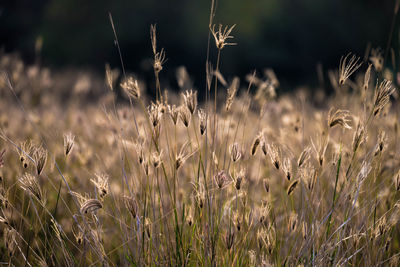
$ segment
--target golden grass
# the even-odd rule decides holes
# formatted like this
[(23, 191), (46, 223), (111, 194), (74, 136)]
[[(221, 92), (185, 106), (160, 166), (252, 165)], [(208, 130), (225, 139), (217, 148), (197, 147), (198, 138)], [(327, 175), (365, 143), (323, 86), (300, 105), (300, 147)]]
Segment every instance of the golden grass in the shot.
[[(398, 227), (400, 207), (398, 123), (399, 119), (398, 93), (393, 84), (393, 73), (383, 67), (376, 49), (371, 58), (374, 68), (353, 56), (340, 59), (339, 74), (329, 73), (335, 93), (329, 96), (302, 89), (286, 94), (276, 94), (279, 83), (274, 72), (268, 68), (263, 75), (249, 74), (246, 85), (236, 77), (229, 82), (221, 75), (222, 51), (234, 27), (210, 26), (218, 53), (215, 70), (207, 66), (207, 84), (205, 100), (200, 101), (184, 69), (179, 69), (178, 82), (182, 91), (181, 95), (167, 94), (161, 90), (159, 80), (165, 61), (165, 51), (156, 49), (156, 28), (152, 25), (151, 32), (156, 84), (156, 100), (148, 99), (143, 83), (123, 72), (122, 77), (107, 64), (105, 79), (89, 74), (50, 74), (49, 70), (36, 65), (26, 66), (14, 55), (1, 56), (0, 107), (1, 138), (0, 147), (0, 226), (4, 239), (0, 246), (0, 262), (4, 264), (73, 266), (78, 265), (185, 265), (197, 266), (340, 265), (365, 266), (398, 264), (400, 232)], [(130, 102), (116, 101), (117, 79)], [(95, 94), (95, 100), (87, 101)]]

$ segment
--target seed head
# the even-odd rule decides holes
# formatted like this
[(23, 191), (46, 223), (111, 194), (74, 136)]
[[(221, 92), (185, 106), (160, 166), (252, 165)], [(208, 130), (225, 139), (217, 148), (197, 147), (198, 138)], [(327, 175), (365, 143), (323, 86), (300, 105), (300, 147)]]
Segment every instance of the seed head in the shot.
[(269, 218), (272, 207), (271, 207), (270, 203), (266, 202), (264, 203), (263, 203), (261, 208), (259, 212), (259, 221), (261, 224), (265, 224), (267, 223), (267, 219)]
[(161, 165), (162, 161), (161, 159), (163, 151), (159, 152), (161, 153), (155, 152), (153, 152), (151, 157), (151, 161), (153, 165), (154, 168), (158, 168)]
[(194, 192), (194, 199), (200, 209), (202, 209), (204, 205), (206, 197), (206, 193), (202, 184), (197, 185), (199, 186), (195, 186)]
[(103, 173), (101, 174), (95, 174), (95, 179), (91, 179), (91, 181), (96, 187), (99, 193), (99, 195), (100, 199), (102, 199), (108, 194), (109, 182), (109, 177), (107, 174)]
[(227, 40), (233, 38), (233, 36), (230, 36), (230, 34), (233, 29), (236, 25), (234, 25), (229, 28), (226, 25), (224, 29), (222, 29), (222, 25), (221, 25), (220, 23), (218, 29), (216, 32), (215, 27), (217, 25), (213, 25), (210, 30), (215, 40), (216, 45), (217, 49), (221, 50), (227, 45), (236, 45), (236, 43), (228, 43)]
[(139, 164), (143, 164), (145, 158), (144, 153), (143, 144), (141, 143), (136, 143), (135, 145), (138, 159), (139, 163)]
[(292, 169), (291, 160), (289, 158), (285, 158), (283, 162), (282, 169), (287, 179), (290, 181), (290, 180), (292, 176)]
[(175, 167), (177, 171), (183, 164), (190, 156), (190, 155), (187, 150), (190, 144), (190, 142), (188, 141), (183, 144), (178, 155), (176, 156), (175, 157)]
[(363, 89), (366, 90), (367, 90), (369, 86), (369, 82), (370, 78), (371, 70), (372, 65), (370, 64), (369, 64), (366, 72), (364, 78)]
[(82, 231), (78, 229), (78, 231), (72, 230), (74, 231), (72, 231), (76, 241), (78, 245), (81, 245), (84, 241), (84, 235)]
[(305, 183), (306, 187), (307, 188), (311, 191), (314, 187), (317, 175), (315, 168), (313, 168), (311, 164), (307, 164), (304, 168), (301, 169), (300, 173), (302, 181)]
[(138, 211), (139, 207), (137, 202), (135, 198), (133, 197), (128, 196), (124, 196), (124, 201), (126, 209), (130, 212), (133, 218), (135, 219), (138, 214)]
[(299, 180), (294, 180), (289, 186), (287, 190), (287, 194), (290, 195), (291, 195), (296, 188), (298, 184)]
[(191, 89), (190, 91), (186, 91), (186, 92), (182, 94), (184, 101), (185, 106), (187, 107), (191, 114), (194, 114), (195, 111), (197, 106), (197, 91), (193, 92)]
[(333, 108), (331, 108), (328, 115), (328, 125), (331, 129), (332, 128), (337, 125), (341, 126), (346, 129), (351, 129), (351, 125), (350, 127), (348, 123), (350, 121), (349, 118), (349, 111), (345, 110), (339, 110), (341, 109), (335, 110), (337, 111), (333, 113)]
[(378, 141), (376, 146), (374, 155), (376, 156), (377, 155), (382, 152), (387, 141), (386, 134), (384, 131), (379, 131), (378, 137)]
[(199, 109), (198, 111), (198, 115), (200, 124), (200, 131), (201, 135), (204, 135), (205, 132), (207, 127), (207, 115), (203, 109)]
[(374, 95), (374, 99), (373, 112), (374, 116), (378, 115), (380, 112), (389, 101), (390, 99), (390, 95), (394, 93), (395, 89), (392, 85), (391, 81), (385, 79), (376, 87)]
[(381, 72), (383, 69), (383, 62), (384, 62), (382, 50), (381, 48), (376, 48), (371, 50), (371, 54), (370, 58), (369, 58), (372, 63), (374, 67), (377, 72)]
[(156, 25), (151, 25), (150, 32), (150, 34), (152, 46), (154, 57), (154, 62), (153, 64), (154, 72), (158, 74), (163, 68), (162, 66), (166, 61), (165, 54), (165, 50), (162, 48), (160, 52), (157, 52), (156, 45)]
[(97, 199), (88, 199), (81, 205), (80, 212), (84, 214), (86, 214), (90, 212), (93, 212), (103, 207), (101, 202)]
[(343, 85), (346, 81), (362, 64), (363, 63), (358, 63), (358, 61), (361, 60), (354, 55), (352, 55), (350, 59), (351, 52), (344, 57), (342, 56), (340, 61), (339, 68), (339, 85)]
[(190, 123), (191, 115), (191, 113), (189, 109), (185, 106), (181, 106), (179, 109), (179, 116), (185, 127), (188, 127)]
[(239, 189), (240, 191), (242, 183), (245, 178), (245, 171), (246, 173), (245, 169), (241, 169), (241, 170), (237, 175), (236, 173), (235, 180), (235, 187), (238, 191)]
[(112, 91), (113, 90), (113, 86), (115, 81), (118, 77), (119, 75), (119, 71), (116, 69), (112, 70), (109, 64), (108, 63), (105, 65), (106, 75), (106, 84), (108, 88)]
[(229, 111), (234, 101), (236, 94), (237, 91), (239, 87), (239, 81), (240, 81), (238, 77), (235, 77), (232, 82), (230, 86), (227, 90), (227, 98), (225, 108), (226, 106), (226, 111)]
[(250, 151), (251, 155), (255, 155), (256, 152), (261, 140), (261, 136), (260, 135), (261, 134), (257, 135), (252, 144), (251, 149)]
[(220, 171), (216, 174), (215, 174), (214, 178), (215, 182), (219, 189), (220, 189), (228, 183), (230, 179), (229, 179), (227, 174), (223, 171), (224, 170)]
[(242, 154), (241, 154), (238, 143), (235, 143), (230, 146), (230, 150), (231, 160), (234, 162), (238, 161), (241, 157)]
[(128, 77), (127, 77), (122, 81), (120, 85), (128, 97), (136, 99), (140, 98), (140, 88), (137, 80), (135, 79), (131, 76), (130, 76)]
[(10, 228), (6, 227), (5, 229), (4, 227), (4, 239), (5, 247), (8, 252), (9, 257), (12, 257), (18, 245), (16, 240), (17, 232), (14, 228)]
[(148, 108), (148, 112), (150, 121), (152, 125), (154, 128), (158, 125), (159, 125), (162, 115), (161, 109), (162, 110), (161, 104), (159, 104), (151, 103), (151, 104)]
[(26, 141), (22, 143), (21, 142), (20, 149), (19, 148), (17, 152), (18, 152), (20, 159), (20, 161), (25, 169), (26, 168), (28, 167), (28, 157), (31, 157), (32, 154), (34, 149), (32, 144), (30, 141)]
[(306, 147), (302, 152), (299, 157), (297, 163), (298, 167), (300, 167), (306, 162), (310, 159), (310, 152), (311, 148), (310, 147)]
[(296, 228), (297, 228), (298, 220), (298, 215), (296, 213), (292, 212), (290, 215), (289, 220), (289, 225), (288, 223), (289, 229), (290, 232), (295, 232)]
[(324, 162), (325, 156), (325, 155), (329, 141), (327, 137), (324, 141), (320, 140), (319, 141), (316, 146), (314, 143), (311, 138), (311, 143), (314, 150), (316, 154), (317, 159), (320, 166), (322, 166)]
[(268, 231), (264, 228), (259, 229), (257, 232), (257, 239), (259, 248), (262, 249), (264, 246), (265, 248), (269, 254), (271, 254), (275, 246), (275, 231), (273, 227), (269, 227)]
[(38, 146), (33, 149), (33, 159), (36, 165), (37, 174), (40, 175), (44, 168), (47, 160), (47, 150), (42, 147), (43, 146)]
[(279, 170), (281, 164), (280, 155), (280, 151), (279, 147), (273, 144), (268, 144), (267, 148), (267, 152), (270, 157), (272, 163), (275, 167), (275, 168)]
[(177, 124), (179, 113), (179, 109), (175, 106), (177, 105), (171, 105), (173, 106), (168, 105), (168, 112), (175, 126)]
[(398, 171), (398, 172), (394, 177), (394, 183), (396, 191), (400, 191), (400, 171)]
[(0, 168), (4, 166), (4, 156), (6, 151), (4, 148), (0, 153)]
[(74, 135), (71, 133), (66, 133), (68, 134), (64, 134), (64, 150), (66, 157), (72, 151), (74, 144), (75, 135)]
[(354, 153), (365, 140), (366, 139), (364, 126), (360, 125), (362, 124), (360, 122), (357, 126), (356, 131), (354, 132), (352, 144), (353, 151)]
[(36, 178), (36, 177), (28, 173), (26, 173), (21, 177), (19, 179), (20, 184), (21, 182), (21, 188), (28, 193), (29, 193), (35, 197), (41, 202), (44, 201), (42, 191), (37, 179)]

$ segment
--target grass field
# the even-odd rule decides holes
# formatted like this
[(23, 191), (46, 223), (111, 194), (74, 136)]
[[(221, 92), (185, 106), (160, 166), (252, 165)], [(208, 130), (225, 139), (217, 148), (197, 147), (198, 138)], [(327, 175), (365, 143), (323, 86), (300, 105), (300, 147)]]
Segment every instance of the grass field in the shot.
[[(151, 27), (155, 88), (148, 87), (134, 76), (106, 65), (104, 78), (93, 73), (52, 71), (38, 64), (26, 65), (16, 55), (2, 54), (0, 59), (0, 175), (0, 231), (4, 234), (0, 245), (0, 263), (18, 266), (145, 266), (337, 266), (398, 266), (400, 246), (400, 212), (399, 115), (397, 77), (381, 50), (372, 49), (363, 60), (352, 54), (338, 58), (338, 69), (320, 73), (321, 82), (319, 88), (300, 88), (284, 94), (279, 91), (279, 81), (272, 69), (250, 73), (245, 77), (224, 78), (234, 74), (223, 74), (224, 51), (234, 44), (234, 26), (213, 26), (213, 9), (210, 18), (209, 50), (216, 49), (216, 58), (207, 57), (206, 88), (194, 89), (185, 68), (177, 69), (177, 83), (181, 93), (167, 92), (160, 82), (168, 52), (157, 46), (157, 32), (155, 26)], [(112, 24), (117, 44), (117, 25)], [(119, 89), (123, 92), (124, 99), (117, 97)]]

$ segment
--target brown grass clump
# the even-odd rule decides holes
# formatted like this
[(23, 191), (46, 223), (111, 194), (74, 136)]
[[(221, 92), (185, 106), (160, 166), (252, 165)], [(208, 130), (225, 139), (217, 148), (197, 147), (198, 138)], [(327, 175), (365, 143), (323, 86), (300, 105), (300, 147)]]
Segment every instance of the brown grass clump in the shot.
[[(360, 59), (349, 54), (340, 60), (339, 72), (329, 71), (334, 92), (328, 96), (301, 89), (288, 93), (280, 92), (276, 74), (270, 68), (261, 73), (252, 72), (240, 83), (239, 77), (223, 75), (224, 61), (221, 51), (231, 44), (233, 27), (213, 26), (214, 11), (212, 7), (210, 19), (210, 37), (215, 40), (217, 56), (207, 58), (205, 100), (185, 69), (179, 68), (177, 76), (180, 92), (167, 94), (159, 80), (166, 61), (164, 49), (157, 50), (156, 27), (151, 25), (151, 39), (155, 87), (149, 86), (139, 79), (106, 65), (106, 78), (90, 73), (51, 72), (40, 65), (26, 65), (15, 55), (1, 54), (0, 66), (0, 228), (3, 238), (0, 242), (0, 262), (18, 266), (48, 265), (53, 266), (100, 265), (109, 266), (284, 266), (397, 266), (399, 261), (400, 235), (398, 228), (400, 213), (399, 106), (396, 73), (386, 67), (381, 50), (372, 50), (369, 63), (362, 69)], [(116, 97), (121, 90), (129, 98), (121, 101)], [(110, 17), (115, 39), (117, 30)], [(375, 89), (369, 82), (376, 81)]]

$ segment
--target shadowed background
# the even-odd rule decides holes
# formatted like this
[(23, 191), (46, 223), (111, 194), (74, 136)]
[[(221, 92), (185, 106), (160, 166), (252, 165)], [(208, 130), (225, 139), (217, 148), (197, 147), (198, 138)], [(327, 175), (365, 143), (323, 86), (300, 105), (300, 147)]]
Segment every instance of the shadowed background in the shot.
[[(18, 52), (27, 63), (35, 62), (35, 42), (39, 37), (44, 41), (40, 55), (41, 64), (57, 69), (76, 67), (94, 70), (104, 74), (104, 65), (107, 61), (114, 67), (120, 67), (119, 58), (113, 42), (113, 35), (108, 16), (108, 11), (112, 13), (119, 39), (125, 64), (127, 70), (137, 73), (147, 80), (151, 78), (152, 72), (150, 64), (152, 56), (149, 34), (150, 24), (157, 23), (158, 47), (164, 47), (168, 60), (161, 75), (162, 82), (174, 88), (176, 84), (174, 79), (176, 67), (184, 65), (193, 79), (196, 87), (203, 88), (204, 83), (210, 1), (180, 0), (159, 1), (153, 0), (142, 1), (70, 0), (11, 0), (0, 5), (0, 47), (7, 52)], [(253, 69), (260, 71), (267, 66), (273, 68), (285, 89), (316, 82), (316, 64), (320, 61), (325, 69), (337, 67), (341, 55), (351, 52), (363, 57), (368, 42), (373, 47), (386, 47), (392, 21), (395, 1), (359, 0), (295, 0), (219, 0), (214, 23), (238, 24), (232, 33), (238, 46), (228, 47), (222, 51), (222, 72), (227, 78), (237, 75), (242, 78)], [(392, 47), (398, 48), (398, 33), (396, 20)], [(215, 52), (215, 45), (212, 41), (211, 48)], [(215, 63), (215, 55), (211, 60)]]

